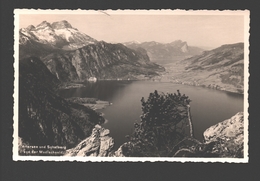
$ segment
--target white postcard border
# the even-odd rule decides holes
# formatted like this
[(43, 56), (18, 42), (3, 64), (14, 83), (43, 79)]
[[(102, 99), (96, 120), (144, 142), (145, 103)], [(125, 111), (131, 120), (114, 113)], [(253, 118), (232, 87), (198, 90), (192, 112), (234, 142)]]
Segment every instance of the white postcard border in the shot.
[[(249, 123), (248, 119), (249, 115), (248, 110), (249, 105), (248, 101), (249, 64), (249, 30), (250, 14), (249, 10), (222, 10), (224, 11), (216, 10), (179, 10), (181, 9), (173, 10), (168, 9), (162, 10), (94, 10), (60, 10), (56, 9), (52, 10), (50, 9), (46, 10), (36, 9), (15, 9), (14, 12), (14, 79), (14, 92), (13, 96), (14, 100), (14, 105), (13, 109), (14, 113), (13, 118), (14, 123), (13, 126), (13, 160), (16, 161), (69, 161), (92, 162), (123, 162), (127, 161), (132, 162), (147, 162), (145, 161), (154, 162), (160, 161), (175, 162), (211, 162), (234, 163), (248, 163), (249, 158), (248, 151), (248, 143), (249, 131), (248, 133)], [(77, 157), (55, 156), (22, 156), (18, 155), (18, 113), (19, 79), (19, 65), (18, 61), (19, 49), (19, 15), (22, 14), (91, 14), (99, 14), (104, 13), (110, 15), (130, 14), (143, 15), (162, 15), (160, 14), (169, 15), (228, 15), (232, 16), (235, 15), (239, 15), (244, 16), (244, 85), (244, 158), (184, 158), (166, 157), (137, 157), (139, 158), (131, 157)]]

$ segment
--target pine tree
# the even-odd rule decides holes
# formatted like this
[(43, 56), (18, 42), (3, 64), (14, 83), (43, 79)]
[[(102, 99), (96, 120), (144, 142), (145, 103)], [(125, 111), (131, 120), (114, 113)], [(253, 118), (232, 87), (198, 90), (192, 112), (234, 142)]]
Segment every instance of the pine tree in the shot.
[(185, 125), (179, 123), (186, 121), (188, 117), (188, 106), (191, 100), (186, 96), (181, 94), (178, 89), (177, 94), (173, 94), (167, 93), (168, 94), (160, 93), (160, 95), (156, 89), (153, 94), (151, 92), (147, 100), (143, 98), (141, 99), (142, 109), (142, 114), (140, 117), (140, 121), (134, 124), (134, 131), (133, 135), (129, 137), (128, 152), (129, 156), (166, 156), (171, 148), (178, 142), (185, 137), (185, 133), (183, 131), (183, 126)]

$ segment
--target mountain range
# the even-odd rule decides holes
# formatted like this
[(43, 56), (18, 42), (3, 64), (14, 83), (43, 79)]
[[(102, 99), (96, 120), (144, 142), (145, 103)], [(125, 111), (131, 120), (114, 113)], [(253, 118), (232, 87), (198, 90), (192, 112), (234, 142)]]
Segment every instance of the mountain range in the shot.
[(203, 52), (204, 50), (198, 47), (190, 46), (185, 41), (179, 40), (177, 40), (170, 43), (161, 43), (153, 41), (149, 42), (143, 42), (143, 43), (136, 41), (122, 43), (126, 46), (132, 49), (135, 49), (142, 48), (146, 50), (148, 55), (149, 56), (151, 61), (157, 63), (162, 64), (171, 63), (175, 62), (179, 60), (183, 60), (192, 56), (197, 55)]
[(164, 68), (150, 61), (149, 57), (144, 49), (140, 48), (135, 49), (135, 50), (128, 48), (122, 44), (112, 44), (102, 41), (98, 41), (72, 27), (66, 20), (58, 22), (51, 23), (44, 21), (35, 27), (31, 25), (26, 28), (19, 29), (19, 56), (21, 59), (33, 56), (39, 57), (44, 63), (53, 75), (55, 75), (60, 81), (83, 81), (91, 77), (96, 77), (100, 79), (146, 79), (158, 75), (158, 72), (164, 71)]

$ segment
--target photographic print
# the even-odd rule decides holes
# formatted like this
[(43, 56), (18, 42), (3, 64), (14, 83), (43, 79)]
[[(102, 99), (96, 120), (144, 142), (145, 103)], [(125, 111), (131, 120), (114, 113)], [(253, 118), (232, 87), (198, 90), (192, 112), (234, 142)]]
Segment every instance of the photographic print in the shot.
[(14, 109), (13, 160), (75, 161), (156, 161), (232, 162), (239, 163), (248, 162), (248, 115), (249, 39), (249, 10), (228, 11), (201, 10), (197, 11), (171, 10), (38, 10), (15, 9), (14, 14), (15, 20), (14, 41), (15, 57)]

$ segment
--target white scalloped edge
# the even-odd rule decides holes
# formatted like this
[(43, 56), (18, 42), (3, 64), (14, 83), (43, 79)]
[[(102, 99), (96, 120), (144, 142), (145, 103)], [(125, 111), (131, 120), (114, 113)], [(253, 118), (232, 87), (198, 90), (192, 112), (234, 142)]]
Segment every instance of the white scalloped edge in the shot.
[[(248, 142), (249, 134), (248, 127), (249, 122), (248, 120), (249, 116), (248, 109), (249, 105), (248, 101), (249, 79), (249, 40), (250, 18), (250, 10), (184, 10), (178, 9), (174, 10), (168, 9), (154, 10), (133, 10), (129, 9), (125, 10), (117, 9), (119, 10), (88, 10), (76, 9), (78, 10), (48, 9), (45, 10), (41, 9), (14, 9), (14, 65), (14, 92), (13, 96), (14, 100), (14, 105), (13, 109), (14, 113), (13, 118), (13, 161), (67, 161), (71, 162), (75, 161), (82, 162), (159, 162), (204, 162), (213, 163), (211, 162), (232, 163), (248, 163), (249, 159), (249, 155), (248, 153), (249, 147)], [(19, 15), (22, 14), (72, 14), (89, 14), (96, 15), (102, 13), (108, 15), (117, 15), (124, 14), (133, 15), (131, 14), (140, 15), (208, 15), (239, 15), (244, 16), (244, 85), (244, 158), (180, 158), (158, 157), (137, 157), (139, 158), (131, 157), (76, 157), (54, 156), (19, 156), (18, 153), (18, 98), (19, 94), (18, 90), (19, 84), (19, 65), (18, 61), (19, 49)]]

